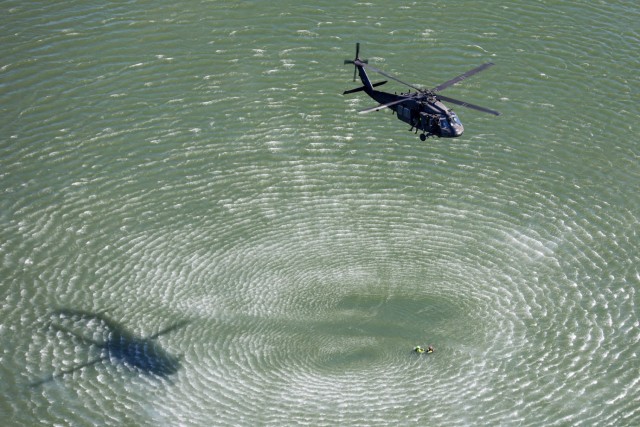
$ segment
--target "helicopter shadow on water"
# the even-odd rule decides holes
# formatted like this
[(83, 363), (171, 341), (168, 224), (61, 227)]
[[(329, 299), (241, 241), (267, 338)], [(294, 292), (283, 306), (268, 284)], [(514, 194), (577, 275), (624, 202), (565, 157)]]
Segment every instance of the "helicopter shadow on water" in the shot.
[(174, 323), (148, 337), (138, 336), (128, 330), (121, 324), (106, 316), (104, 311), (95, 313), (87, 311), (70, 309), (60, 309), (50, 313), (47, 328), (69, 336), (75, 341), (93, 351), (97, 350), (99, 354), (85, 362), (64, 370), (56, 372), (30, 383), (30, 387), (36, 387), (97, 364), (107, 361), (116, 364), (120, 364), (149, 376), (165, 379), (179, 371), (181, 357), (174, 356), (165, 351), (159, 344), (157, 340), (160, 336), (165, 335), (187, 325), (190, 321), (186, 320)]

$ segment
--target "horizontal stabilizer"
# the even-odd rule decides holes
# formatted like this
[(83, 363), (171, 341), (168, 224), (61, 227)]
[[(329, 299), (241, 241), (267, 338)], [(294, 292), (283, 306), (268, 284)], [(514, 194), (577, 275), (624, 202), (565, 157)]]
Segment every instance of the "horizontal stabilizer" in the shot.
[[(365, 86), (361, 86), (361, 87), (349, 90), (343, 92), (343, 95), (349, 94), (365, 90)], [(384, 81), (380, 82), (372, 84), (372, 87), (377, 87), (382, 85), (388, 82), (389, 81)]]

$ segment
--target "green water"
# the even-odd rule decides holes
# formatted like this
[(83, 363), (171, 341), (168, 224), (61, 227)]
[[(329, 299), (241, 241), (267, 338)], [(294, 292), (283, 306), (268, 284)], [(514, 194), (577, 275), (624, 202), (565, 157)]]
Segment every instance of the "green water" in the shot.
[[(445, 2), (177, 2), (132, 0), (125, 2), (2, 2), (0, 22), (0, 192), (0, 414), (5, 425), (111, 425), (116, 426), (317, 425), (639, 425), (640, 325), (638, 315), (640, 206), (638, 152), (640, 7), (623, 1)], [(356, 111), (376, 105), (363, 94), (340, 95), (357, 85), (343, 59), (353, 59), (356, 41), (370, 63), (415, 85), (433, 87), (488, 60), (497, 65), (443, 92), (449, 96), (501, 111), (500, 118), (452, 105), (466, 127), (461, 138), (421, 140), (387, 110), (360, 116)], [(133, 365), (126, 355), (139, 348), (142, 360), (162, 362), (150, 343), (181, 362), (176, 374)], [(434, 345), (434, 354), (419, 356), (411, 351), (415, 345)], [(393, 81), (383, 89), (398, 92), (406, 89)], [(69, 316), (59, 310), (81, 310), (85, 316)]]

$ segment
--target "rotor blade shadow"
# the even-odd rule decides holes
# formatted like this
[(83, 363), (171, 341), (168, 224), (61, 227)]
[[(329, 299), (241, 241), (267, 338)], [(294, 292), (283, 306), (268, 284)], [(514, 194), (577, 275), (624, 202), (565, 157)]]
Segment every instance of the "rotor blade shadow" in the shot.
[(49, 382), (53, 381), (66, 375), (82, 369), (96, 364), (107, 359), (107, 358), (103, 356), (92, 360), (69, 369), (60, 371), (59, 373), (51, 374), (37, 381), (30, 383), (30, 387), (37, 387)]
[(184, 321), (177, 322), (162, 330), (152, 335), (147, 338), (148, 340), (152, 340), (157, 338), (160, 336), (164, 335), (173, 331), (181, 328), (185, 326), (191, 322), (190, 320), (182, 320)]
[[(37, 386), (64, 376), (71, 373), (107, 360), (115, 364), (121, 364), (146, 375), (161, 377), (165, 378), (176, 373), (180, 367), (180, 361), (182, 357), (177, 357), (164, 350), (158, 342), (156, 338), (174, 331), (187, 325), (191, 321), (185, 320), (174, 323), (147, 337), (140, 336), (130, 331), (122, 324), (106, 316), (103, 311), (94, 313), (82, 310), (66, 309), (61, 309), (52, 313), (50, 328), (77, 337), (81, 343), (94, 351), (99, 351), (101, 355), (86, 362), (51, 375), (30, 384)], [(90, 337), (103, 336), (102, 341), (97, 341)]]

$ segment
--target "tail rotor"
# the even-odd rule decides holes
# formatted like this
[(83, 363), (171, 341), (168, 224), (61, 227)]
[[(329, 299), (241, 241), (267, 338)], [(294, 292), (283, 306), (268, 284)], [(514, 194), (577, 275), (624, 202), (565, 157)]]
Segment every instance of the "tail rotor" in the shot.
[(353, 60), (344, 60), (344, 64), (354, 64), (354, 71), (353, 80), (355, 83), (357, 72), (356, 61), (363, 63), (368, 63), (368, 60), (361, 60), (359, 57), (360, 43), (356, 43), (356, 52), (355, 59)]

